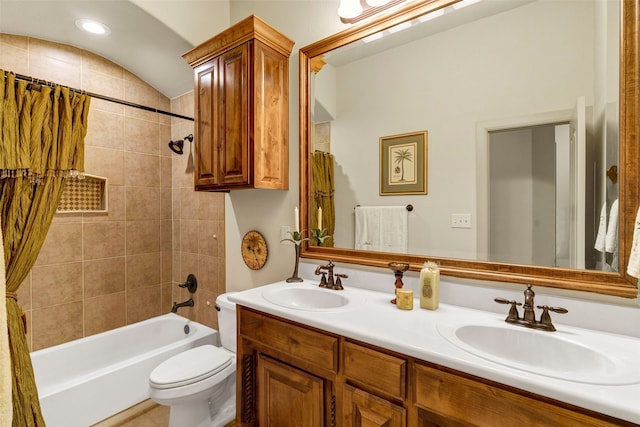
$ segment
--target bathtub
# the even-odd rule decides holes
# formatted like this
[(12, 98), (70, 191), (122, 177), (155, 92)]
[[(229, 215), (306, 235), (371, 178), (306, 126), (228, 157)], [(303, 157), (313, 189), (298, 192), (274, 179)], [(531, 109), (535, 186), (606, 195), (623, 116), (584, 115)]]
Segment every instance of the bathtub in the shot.
[(190, 348), (206, 344), (219, 345), (218, 331), (175, 314), (170, 313), (140, 322), (31, 353), (36, 382), (44, 418), (48, 427), (87, 427), (147, 399), (149, 374), (157, 365), (171, 356)]

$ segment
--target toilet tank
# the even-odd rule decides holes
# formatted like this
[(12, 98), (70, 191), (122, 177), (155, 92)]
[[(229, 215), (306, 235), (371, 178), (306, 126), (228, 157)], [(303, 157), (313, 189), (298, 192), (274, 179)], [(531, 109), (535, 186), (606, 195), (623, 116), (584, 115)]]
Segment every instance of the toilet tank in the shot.
[(216, 308), (218, 312), (218, 325), (221, 343), (224, 348), (235, 353), (237, 345), (236, 326), (236, 304), (228, 300), (228, 296), (232, 294), (232, 292), (218, 295), (216, 302)]

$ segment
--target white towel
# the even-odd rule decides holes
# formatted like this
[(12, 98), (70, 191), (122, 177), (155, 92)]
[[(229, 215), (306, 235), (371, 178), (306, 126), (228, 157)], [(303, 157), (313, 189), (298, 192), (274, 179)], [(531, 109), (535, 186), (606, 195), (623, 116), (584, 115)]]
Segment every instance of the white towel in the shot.
[(605, 252), (605, 239), (607, 231), (607, 221), (606, 202), (602, 204), (597, 234), (594, 246), (594, 248), (600, 252)]
[(408, 244), (408, 216), (406, 207), (402, 206), (395, 206), (363, 207), (357, 206), (355, 212), (355, 249), (399, 253), (406, 253)]
[(617, 199), (612, 203), (607, 224), (607, 230), (605, 240), (605, 252), (613, 253), (617, 253), (618, 243), (618, 201)]
[(627, 268), (627, 273), (633, 277), (640, 278), (640, 210), (639, 208), (634, 225), (634, 229), (633, 238), (629, 260)]
[(602, 205), (599, 222), (598, 230), (594, 246), (594, 248), (600, 252), (616, 253), (618, 246), (618, 200), (616, 199), (611, 205), (608, 217), (607, 218), (606, 203)]

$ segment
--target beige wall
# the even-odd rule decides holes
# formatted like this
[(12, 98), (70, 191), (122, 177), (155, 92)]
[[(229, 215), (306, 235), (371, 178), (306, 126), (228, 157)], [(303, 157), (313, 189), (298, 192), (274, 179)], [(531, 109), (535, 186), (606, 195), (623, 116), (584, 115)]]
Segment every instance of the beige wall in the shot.
[[(200, 283), (194, 309), (181, 309), (180, 313), (215, 327), (217, 323), (213, 306), (216, 295), (224, 290), (224, 254), (223, 199), (215, 194), (196, 194), (192, 189), (192, 173), (187, 173), (188, 145), (184, 156), (173, 154), (167, 147), (168, 140), (181, 138), (194, 131), (192, 122), (99, 100), (92, 99), (86, 143), (85, 172), (109, 178), (109, 214), (60, 214), (56, 216), (35, 266), (19, 290), (19, 302), (27, 314), (29, 342), (33, 351), (142, 320), (169, 311), (173, 300), (182, 301), (188, 298), (187, 293), (178, 289), (175, 283), (184, 281), (188, 273), (195, 273)], [(128, 71), (101, 57), (73, 47), (20, 36), (0, 35), (0, 68), (22, 74), (168, 111), (174, 109), (181, 114), (193, 116), (193, 95), (188, 94), (171, 101)]]

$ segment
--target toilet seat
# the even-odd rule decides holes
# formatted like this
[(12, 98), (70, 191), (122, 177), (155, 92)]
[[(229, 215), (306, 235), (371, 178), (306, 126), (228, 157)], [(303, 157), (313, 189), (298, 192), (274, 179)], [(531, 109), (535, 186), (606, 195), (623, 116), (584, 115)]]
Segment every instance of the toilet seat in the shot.
[(186, 351), (173, 356), (160, 364), (152, 371), (149, 378), (150, 386), (157, 389), (168, 389), (193, 384), (215, 375), (231, 365), (234, 355), (228, 351), (212, 345), (203, 345)]

